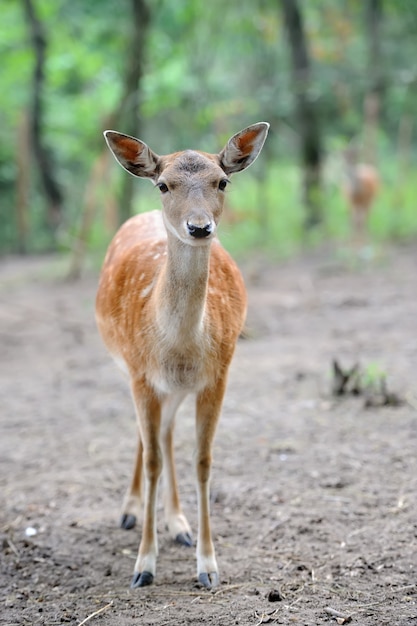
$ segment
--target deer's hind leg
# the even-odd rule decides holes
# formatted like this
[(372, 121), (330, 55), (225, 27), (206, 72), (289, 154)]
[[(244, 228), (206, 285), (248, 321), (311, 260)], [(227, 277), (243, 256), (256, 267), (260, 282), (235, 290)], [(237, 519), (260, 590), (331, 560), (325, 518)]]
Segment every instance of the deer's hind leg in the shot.
[(124, 499), (122, 507), (122, 513), (120, 521), (120, 527), (126, 530), (132, 529), (136, 525), (137, 519), (142, 515), (142, 485), (143, 463), (143, 447), (139, 432), (138, 434), (138, 441), (133, 474), (131, 482)]

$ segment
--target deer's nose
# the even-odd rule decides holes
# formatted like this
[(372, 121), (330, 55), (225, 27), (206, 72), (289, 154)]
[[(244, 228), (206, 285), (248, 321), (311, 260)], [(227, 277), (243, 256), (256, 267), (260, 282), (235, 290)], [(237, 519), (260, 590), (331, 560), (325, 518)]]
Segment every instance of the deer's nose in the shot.
[(191, 222), (187, 221), (187, 228), (190, 235), (195, 238), (204, 238), (209, 236), (213, 231), (213, 223), (210, 221), (203, 226), (197, 226)]

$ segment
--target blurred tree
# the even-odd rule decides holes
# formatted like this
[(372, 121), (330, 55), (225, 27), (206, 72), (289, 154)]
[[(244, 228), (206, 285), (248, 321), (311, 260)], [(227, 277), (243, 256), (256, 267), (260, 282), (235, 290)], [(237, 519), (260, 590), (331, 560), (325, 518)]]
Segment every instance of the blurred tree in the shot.
[(37, 14), (35, 3), (31, 0), (23, 0), (23, 6), (28, 26), (35, 59), (32, 82), (32, 97), (30, 121), (30, 131), (32, 147), (39, 173), (47, 205), (47, 225), (53, 234), (62, 219), (63, 195), (57, 180), (54, 163), (44, 137), (43, 102), (43, 96), (45, 81), (45, 66), (47, 41), (43, 25)]
[(28, 114), (24, 111), (18, 124), (17, 135), (17, 139), (16, 162), (17, 166), (16, 179), (16, 203), (17, 249), (20, 254), (25, 254), (27, 251), (27, 247), (29, 231), (29, 203), (30, 181), (31, 158), (30, 154), (31, 150)]
[[(131, 0), (132, 20), (131, 34), (126, 53), (126, 72), (124, 76), (122, 98), (116, 116), (118, 126), (127, 134), (136, 137), (141, 134), (141, 119), (140, 112), (142, 80), (144, 68), (144, 60), (146, 53), (146, 39), (150, 22), (150, 11), (145, 0)], [(119, 220), (121, 224), (133, 215), (134, 179), (131, 175), (123, 177), (120, 201)]]
[(306, 211), (305, 228), (310, 229), (318, 225), (321, 221), (321, 166), (322, 152), (318, 116), (315, 103), (312, 98), (312, 91), (311, 64), (301, 9), (297, 0), (281, 0), (291, 56), (291, 64), (293, 88), (296, 106), (297, 129), (299, 133), (302, 173), (303, 177), (303, 200)]
[[(150, 12), (145, 0), (129, 0), (130, 4), (132, 20), (128, 20), (131, 31), (125, 51), (124, 65), (125, 71), (122, 81), (122, 93), (115, 109), (105, 117), (103, 129), (115, 128), (129, 135), (136, 137), (141, 134), (141, 119), (140, 110), (143, 72), (146, 53), (146, 44), (147, 34), (150, 22)], [(106, 145), (102, 141), (102, 147), (90, 170), (90, 174), (86, 182), (84, 196), (81, 201), (82, 208), (79, 228), (74, 240), (68, 275), (69, 279), (77, 279), (81, 274), (97, 208), (100, 201), (99, 189), (108, 178), (108, 165), (111, 160), (110, 153)], [(114, 202), (111, 190), (106, 195), (106, 199), (102, 199), (101, 214), (107, 213), (105, 221), (110, 221), (114, 229), (132, 216), (134, 212), (134, 202), (135, 181), (132, 176), (123, 176), (120, 194), (118, 203)]]
[[(320, 178), (319, 157), (325, 143), (329, 148), (328, 161), (353, 137), (360, 136), (367, 145), (367, 93), (377, 92), (381, 108), (373, 138), (378, 147), (379, 166), (391, 172), (398, 167), (396, 147), (412, 169), (417, 146), (412, 124), (417, 98), (417, 15), (413, 0), (343, 0), (291, 1), (300, 14), (305, 47), (297, 44), (298, 61), (304, 52), (308, 64), (297, 79), (283, 9), (290, 1), (262, 0), (230, 0), (225, 11), (223, 0), (181, 2), (177, 0), (54, 0), (25, 0), (3, 3), (0, 25), (0, 55), (3, 63), (0, 78), (0, 251), (23, 249), (42, 251), (52, 244), (47, 222), (44, 185), (38, 173), (39, 157), (28, 163), (22, 157), (25, 132), (21, 120), (33, 107), (34, 45), (29, 42), (25, 5), (33, 8), (41, 30), (37, 66), (40, 97), (41, 145), (51, 165), (44, 171), (62, 186), (55, 185), (66, 201), (58, 244), (74, 249), (74, 234), (83, 231), (94, 247), (105, 241), (110, 231), (102, 208), (110, 197), (109, 217), (122, 221), (134, 210), (145, 210), (154, 197), (145, 186), (132, 209), (132, 178), (119, 176), (111, 161), (107, 172), (101, 130), (109, 126), (141, 137), (163, 153), (196, 145), (213, 152), (235, 131), (258, 119), (273, 123), (263, 159), (251, 169), (248, 184), (252, 193), (241, 197), (236, 189), (229, 195), (231, 208), (253, 215), (247, 231), (261, 231), (270, 243), (285, 180), (295, 189), (296, 164), (307, 162), (311, 168), (302, 168), (304, 196), (312, 202), (313, 210), (300, 210), (293, 199), (293, 228), (299, 238), (303, 213), (312, 224), (322, 217), (316, 195), (307, 193)], [(320, 145), (313, 139), (316, 122), (320, 121), (319, 133)], [(411, 213), (411, 189), (406, 196)], [(269, 205), (269, 214), (259, 211)], [(92, 207), (84, 216), (84, 205)], [(11, 209), (19, 204), (20, 214)], [(252, 222), (258, 215), (259, 228)], [(328, 219), (323, 201), (323, 216)]]
[(376, 161), (376, 138), (380, 116), (382, 114), (383, 100), (386, 86), (383, 74), (384, 69), (381, 53), (381, 32), (383, 17), (383, 8), (381, 0), (367, 0), (365, 7), (365, 36), (368, 41), (368, 75), (367, 90), (365, 94), (364, 111), (364, 157), (366, 161), (372, 163)]

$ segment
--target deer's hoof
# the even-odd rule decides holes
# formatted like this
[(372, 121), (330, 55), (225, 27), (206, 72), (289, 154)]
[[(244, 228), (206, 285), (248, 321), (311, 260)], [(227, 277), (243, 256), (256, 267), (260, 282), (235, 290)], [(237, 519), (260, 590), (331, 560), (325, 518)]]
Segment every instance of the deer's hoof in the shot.
[(186, 532), (184, 533), (178, 533), (176, 537), (175, 536), (175, 541), (182, 546), (191, 547), (193, 546), (193, 541), (191, 536), (190, 533)]
[(131, 589), (147, 586), (153, 584), (154, 577), (152, 573), (145, 571), (141, 573), (139, 572), (135, 572), (130, 585)]
[(219, 585), (219, 578), (217, 572), (212, 572), (210, 573), (200, 573), (198, 577), (199, 583), (209, 590)]
[(131, 514), (123, 514), (120, 520), (120, 526), (122, 529), (129, 530), (133, 528), (136, 524), (136, 516)]

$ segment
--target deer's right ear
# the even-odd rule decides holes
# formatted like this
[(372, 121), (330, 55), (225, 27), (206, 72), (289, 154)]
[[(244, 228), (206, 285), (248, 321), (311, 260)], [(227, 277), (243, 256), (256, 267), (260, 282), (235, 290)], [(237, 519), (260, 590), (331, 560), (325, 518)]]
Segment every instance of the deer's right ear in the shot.
[(155, 179), (158, 175), (160, 157), (155, 153), (143, 142), (133, 137), (111, 130), (107, 130), (103, 133), (109, 148), (121, 166), (134, 176)]

